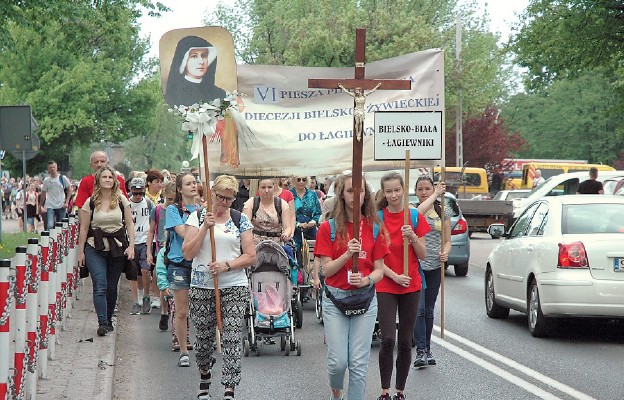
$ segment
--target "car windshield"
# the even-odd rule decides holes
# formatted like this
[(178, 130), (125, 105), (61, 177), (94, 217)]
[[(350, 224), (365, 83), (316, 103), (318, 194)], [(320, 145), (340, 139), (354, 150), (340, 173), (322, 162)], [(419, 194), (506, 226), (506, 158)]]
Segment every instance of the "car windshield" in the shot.
[(624, 233), (624, 204), (583, 204), (563, 205), (561, 227), (562, 234), (584, 234), (607, 233)]

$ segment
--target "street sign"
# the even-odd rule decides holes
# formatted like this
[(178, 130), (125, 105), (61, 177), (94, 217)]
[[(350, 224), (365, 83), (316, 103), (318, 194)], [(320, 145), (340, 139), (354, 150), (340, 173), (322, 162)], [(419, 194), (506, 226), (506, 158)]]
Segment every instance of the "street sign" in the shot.
[(5, 150), (0, 150), (0, 160), (3, 160), (5, 155)]
[(31, 107), (28, 105), (21, 105), (17, 106), (0, 106), (0, 146), (5, 152), (9, 151), (16, 159), (29, 160), (33, 158), (37, 155), (40, 148), (40, 140), (33, 132), (38, 129), (38, 125), (31, 112)]
[(374, 140), (374, 160), (398, 161), (405, 160), (406, 150), (410, 150), (410, 160), (441, 160), (443, 147), (443, 116), (441, 111), (411, 111), (409, 112), (376, 112), (374, 124), (375, 128)]

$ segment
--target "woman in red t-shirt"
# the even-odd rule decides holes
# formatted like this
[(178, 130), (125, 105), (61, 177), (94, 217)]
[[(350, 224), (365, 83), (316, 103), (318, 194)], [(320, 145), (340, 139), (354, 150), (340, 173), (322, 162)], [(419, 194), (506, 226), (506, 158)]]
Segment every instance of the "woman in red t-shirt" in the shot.
[[(411, 345), (422, 285), (418, 259), (425, 257), (426, 252), (424, 236), (431, 229), (425, 218), (418, 210), (410, 209), (410, 212), (417, 215), (417, 225), (413, 228), (411, 214), (408, 218), (410, 224), (404, 225), (404, 181), (400, 174), (391, 171), (381, 178), (382, 195), (378, 207), (383, 215), (383, 221), (386, 231), (390, 238), (390, 253), (385, 257), (384, 276), (376, 286), (378, 305), (378, 318), (382, 340), (379, 355), (379, 365), (381, 380), (382, 393), (378, 400), (404, 400), (403, 394), (411, 363)], [(399, 315), (398, 334), (397, 368), (395, 388), (397, 393), (391, 398), (389, 392), (393, 368), (397, 310)], [(404, 263), (403, 254), (404, 238), (408, 238), (410, 244), (408, 254), (408, 274), (404, 275)], [(436, 196), (432, 196), (430, 201), (426, 201), (420, 206), (430, 209)]]
[[(353, 227), (354, 197), (351, 175), (346, 175), (336, 190), (336, 198), (332, 219), (321, 224), (316, 239), (315, 254), (321, 258), (327, 291), (323, 296), (323, 307), (324, 327), (327, 345), (327, 365), (330, 385), (332, 392), (332, 399), (342, 399), (345, 371), (349, 367), (349, 398), (358, 399), (365, 399), (366, 379), (372, 336), (377, 315), (377, 302), (374, 294), (368, 308), (365, 312), (347, 316), (329, 299), (327, 292), (338, 299), (369, 293), (372, 286), (382, 278), (384, 257), (389, 253), (386, 237), (381, 228), (375, 238), (374, 225), (381, 225), (374, 206), (373, 196), (367, 185), (363, 184), (364, 191), (360, 196), (360, 205), (356, 210), (362, 214), (360, 227)], [(353, 254), (359, 255), (359, 272), (355, 273), (351, 272)], [(359, 229), (360, 241), (353, 239), (353, 229)]]

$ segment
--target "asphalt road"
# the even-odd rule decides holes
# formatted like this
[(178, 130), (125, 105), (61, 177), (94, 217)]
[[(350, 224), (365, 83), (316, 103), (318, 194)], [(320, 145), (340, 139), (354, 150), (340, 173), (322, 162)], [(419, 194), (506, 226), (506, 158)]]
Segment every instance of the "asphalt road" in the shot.
[[(512, 311), (508, 320), (491, 320), (485, 315), (483, 282), (485, 261), (489, 252), (499, 241), (477, 233), (472, 241), (472, 253), (468, 277), (456, 278), (451, 270), (446, 272), (444, 340), (440, 338), (440, 308), (438, 302), (433, 350), (439, 365), (420, 370), (411, 369), (406, 388), (407, 398), (441, 399), (623, 399), (624, 395), (624, 324), (583, 320), (567, 322), (562, 325), (562, 334), (555, 338), (537, 339), (528, 334), (525, 315)], [(199, 378), (191, 351), (191, 368), (177, 368), (178, 353), (169, 351), (170, 333), (158, 331), (159, 310), (153, 310), (151, 315), (129, 316), (129, 289), (124, 283), (119, 319), (114, 393), (116, 399), (195, 399)], [(313, 302), (305, 305), (304, 324), (297, 337), (303, 343), (303, 354), (299, 357), (292, 355), (285, 357), (277, 345), (263, 347), (261, 356), (252, 355), (243, 359), (243, 379), (236, 391), (237, 399), (327, 399), (329, 394), (325, 364), (326, 349), (323, 340), (323, 329), (314, 316)], [(367, 400), (379, 397), (378, 343), (373, 343), (367, 383)], [(220, 382), (220, 359), (216, 364), (214, 382)], [(213, 399), (222, 393), (218, 385), (213, 384)]]

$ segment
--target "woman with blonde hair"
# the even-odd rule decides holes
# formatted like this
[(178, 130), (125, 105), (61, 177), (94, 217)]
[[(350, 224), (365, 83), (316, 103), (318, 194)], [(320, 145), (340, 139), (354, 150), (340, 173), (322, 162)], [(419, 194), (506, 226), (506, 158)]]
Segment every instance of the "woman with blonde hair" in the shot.
[(85, 202), (79, 213), (80, 223), (78, 254), (78, 263), (80, 267), (86, 264), (93, 283), (93, 300), (99, 324), (96, 335), (103, 336), (113, 330), (112, 318), (117, 299), (117, 287), (123, 269), (127, 259), (134, 259), (134, 228), (129, 201), (121, 192), (115, 172), (111, 167), (103, 166), (95, 174), (94, 192)]
[[(245, 269), (255, 263), (256, 257), (252, 231), (253, 227), (245, 215), (230, 207), (236, 196), (239, 185), (235, 177), (222, 175), (215, 179), (209, 201), (213, 201), (213, 212), (192, 213), (186, 223), (186, 230), (183, 248), (185, 260), (192, 260), (192, 272), (190, 296), (190, 304), (191, 318), (196, 329), (197, 338), (195, 343), (196, 359), (200, 374), (200, 382), (198, 396), (199, 400), (210, 399), (209, 390), (215, 358), (213, 354), (216, 347), (216, 325), (215, 277), (217, 276), (223, 326), (221, 334), (223, 350), (223, 361), (221, 382), (225, 389), (223, 400), (234, 400), (234, 390), (241, 380), (242, 336), (244, 325), (244, 317), (250, 296)], [(209, 231), (212, 226), (214, 233), (214, 249), (212, 249)], [(212, 251), (215, 251), (217, 261), (212, 262)]]
[[(389, 253), (385, 232), (381, 224), (374, 205), (373, 196), (368, 185), (364, 184), (359, 204), (355, 204), (351, 173), (345, 174), (336, 191), (336, 200), (331, 219), (322, 223), (316, 238), (315, 254), (320, 256), (325, 278), (325, 288), (322, 301), (325, 334), (327, 343), (327, 367), (332, 394), (330, 399), (342, 399), (345, 370), (349, 369), (349, 399), (365, 399), (366, 379), (372, 336), (377, 316), (377, 300), (375, 294), (375, 283), (380, 281), (383, 276), (384, 257)], [(358, 254), (359, 264), (358, 272), (352, 272), (352, 256)], [(353, 226), (353, 217), (356, 212), (362, 214), (359, 226)], [(353, 239), (353, 231), (359, 229), (359, 240)]]

